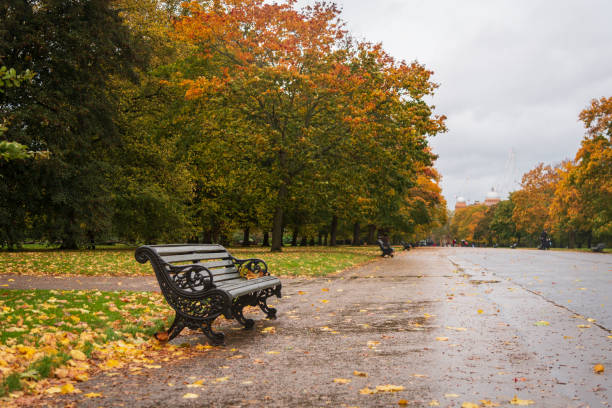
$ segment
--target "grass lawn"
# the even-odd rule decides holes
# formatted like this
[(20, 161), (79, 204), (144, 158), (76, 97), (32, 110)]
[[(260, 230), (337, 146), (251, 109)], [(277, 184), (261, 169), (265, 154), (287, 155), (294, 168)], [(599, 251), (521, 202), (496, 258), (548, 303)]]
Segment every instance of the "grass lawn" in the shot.
[[(34, 393), (47, 391), (70, 392), (76, 382), (87, 380), (89, 372), (93, 370), (108, 370), (121, 367), (127, 360), (151, 364), (156, 361), (152, 357), (168, 346), (171, 350), (175, 346), (161, 345), (152, 339), (152, 334), (166, 327), (173, 314), (160, 294), (139, 292), (64, 291), (49, 290), (0, 290), (0, 318), (3, 322), (0, 338), (0, 397), (23, 390)], [(62, 382), (63, 388), (50, 388), (49, 377)]]
[[(0, 252), (0, 273), (30, 275), (75, 275), (138, 276), (154, 274), (149, 263), (142, 265), (134, 260), (134, 247), (125, 249), (109, 249), (70, 251), (44, 250), (9, 252)], [(230, 253), (238, 258), (249, 258), (254, 257), (262, 259), (266, 262), (272, 275), (281, 276), (322, 276), (339, 271), (349, 267), (362, 264), (381, 255), (378, 247), (370, 246), (351, 247), (346, 245), (336, 247), (285, 247), (282, 252), (271, 252), (265, 248), (230, 248)]]

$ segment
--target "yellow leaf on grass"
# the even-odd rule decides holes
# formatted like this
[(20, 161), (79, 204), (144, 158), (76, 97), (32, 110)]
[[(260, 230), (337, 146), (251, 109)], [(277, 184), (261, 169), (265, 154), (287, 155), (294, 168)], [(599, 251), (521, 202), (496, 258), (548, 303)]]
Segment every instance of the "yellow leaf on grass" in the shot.
[(595, 373), (602, 374), (605, 370), (604, 366), (601, 364), (596, 364), (593, 369)]
[(478, 404), (475, 404), (471, 402), (463, 402), (461, 406), (461, 408), (479, 408)]
[(110, 359), (108, 360), (98, 366), (102, 369), (111, 369), (120, 367), (124, 364), (119, 361), (114, 359)]
[(191, 393), (187, 393), (183, 395), (183, 398), (188, 399), (194, 399), (199, 397), (199, 395), (197, 394)]
[(354, 376), (367, 377), (367, 373), (358, 371), (354, 371), (353, 374)]
[(79, 317), (75, 315), (71, 315), (70, 318), (74, 323), (78, 323), (80, 322), (80, 318)]
[(513, 405), (526, 406), (532, 404), (534, 404), (534, 401), (530, 400), (525, 400), (519, 399), (515, 394), (514, 398), (509, 402)]
[(71, 350), (70, 352), (70, 356), (74, 359), (76, 360), (83, 361), (87, 359), (86, 355), (82, 352), (78, 350)]
[(351, 381), (350, 379), (340, 378), (334, 378), (333, 381), (334, 383), (345, 384), (350, 383)]
[(61, 392), (61, 388), (56, 386), (52, 387), (51, 387), (46, 390), (45, 393), (50, 394), (54, 394), (59, 393)]
[(100, 393), (96, 393), (92, 392), (90, 393), (84, 394), (85, 397), (90, 398), (95, 398), (102, 397), (102, 394)]
[(450, 339), (447, 337), (436, 337), (436, 340), (439, 341), (447, 341)]

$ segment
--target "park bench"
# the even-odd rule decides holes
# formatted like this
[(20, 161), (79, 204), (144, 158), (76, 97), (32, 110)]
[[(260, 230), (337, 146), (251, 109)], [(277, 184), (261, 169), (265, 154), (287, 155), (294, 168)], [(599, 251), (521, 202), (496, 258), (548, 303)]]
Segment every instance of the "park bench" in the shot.
[(411, 247), (411, 244), (409, 243), (403, 242), (405, 241), (401, 241), (400, 244), (402, 245), (403, 249), (403, 250), (407, 250), (409, 251)]
[(393, 254), (394, 250), (388, 243), (384, 243), (380, 238), (377, 242), (382, 252), (382, 257), (388, 256), (393, 257)]
[(598, 244), (590, 249), (594, 252), (603, 252), (604, 248), (605, 248), (605, 244), (603, 243), (598, 243)]
[(266, 263), (259, 259), (235, 259), (222, 245), (184, 244), (152, 245), (139, 247), (135, 253), (136, 260), (141, 263), (150, 261), (165, 299), (176, 312), (175, 318), (168, 331), (168, 341), (174, 338), (186, 327), (194, 330), (201, 329), (213, 344), (222, 344), (224, 340), (223, 333), (213, 331), (212, 323), (218, 316), (223, 315), (228, 319), (234, 318), (248, 330), (254, 325), (254, 320), (243, 317), (244, 306), (259, 306), (268, 318), (276, 318), (276, 309), (267, 306), (267, 298), (275, 295), (281, 298), (281, 283), (278, 278), (269, 275)]

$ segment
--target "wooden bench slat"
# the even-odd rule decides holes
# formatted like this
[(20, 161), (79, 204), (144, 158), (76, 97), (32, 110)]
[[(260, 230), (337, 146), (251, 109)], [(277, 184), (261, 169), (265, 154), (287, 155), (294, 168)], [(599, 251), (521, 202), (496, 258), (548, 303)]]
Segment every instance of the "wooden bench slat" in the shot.
[(229, 280), (220, 283), (216, 286), (225, 290), (230, 291), (233, 289), (241, 287), (248, 287), (257, 284), (261, 282), (276, 281), (281, 282), (277, 277), (268, 276), (247, 280), (241, 279), (237, 279), (233, 281)]
[(217, 245), (186, 245), (183, 244), (179, 245), (171, 245), (149, 246), (156, 251), (158, 255), (179, 254), (183, 253), (198, 252), (213, 252), (217, 251), (228, 252), (223, 246)]
[(193, 253), (173, 255), (164, 255), (160, 257), (167, 263), (173, 263), (189, 261), (193, 262), (202, 260), (215, 259), (229, 259), (230, 255), (226, 252), (211, 252), (207, 253)]
[(234, 267), (234, 263), (231, 259), (227, 259), (227, 260), (216, 261), (202, 262), (198, 262), (195, 264), (201, 265), (211, 270), (212, 272), (215, 268), (224, 267)]

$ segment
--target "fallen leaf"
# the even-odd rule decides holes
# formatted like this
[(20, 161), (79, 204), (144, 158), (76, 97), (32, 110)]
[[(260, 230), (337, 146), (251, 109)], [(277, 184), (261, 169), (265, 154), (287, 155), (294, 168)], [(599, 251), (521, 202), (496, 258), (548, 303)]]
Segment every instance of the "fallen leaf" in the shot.
[(534, 404), (534, 401), (530, 400), (525, 400), (519, 399), (515, 394), (514, 398), (509, 402), (513, 405), (526, 406), (532, 404)]
[(428, 377), (428, 375), (420, 374), (413, 374), (413, 377), (421, 378), (422, 377)]
[(298, 294), (300, 295), (304, 295), (306, 292), (300, 290), (299, 292), (298, 290)]
[(446, 328), (450, 330), (460, 331), (464, 331), (468, 330), (466, 328), (458, 327), (454, 327), (446, 326)]
[(199, 397), (199, 395), (197, 394), (191, 393), (187, 393), (183, 395), (183, 398), (188, 399), (194, 399)]
[(321, 299), (320, 302), (323, 303), (328, 303), (329, 301), (325, 299)]
[(389, 385), (381, 385), (376, 387), (376, 392), (397, 392), (405, 390), (405, 386)]
[(431, 401), (430, 401), (428, 405), (431, 406), (437, 406), (435, 407), (439, 406), (439, 402), (437, 400), (433, 400)]
[(596, 364), (593, 369), (595, 373), (599, 374), (603, 373), (605, 369), (603, 365), (601, 364)]
[(280, 354), (280, 352), (278, 351), (268, 351), (265, 353), (273, 355), (278, 354)]
[(321, 291), (325, 292), (329, 292), (329, 289), (327, 288), (322, 288)]
[(542, 320), (542, 321), (535, 322), (534, 325), (539, 326), (549, 326), (550, 324), (549, 322), (545, 321)]
[(461, 408), (479, 408), (478, 404), (475, 404), (471, 402), (463, 402), (461, 406)]
[(52, 387), (51, 387), (46, 390), (45, 393), (50, 394), (54, 394), (59, 393), (61, 392), (61, 388), (56, 386)]
[(81, 392), (81, 391), (77, 389), (70, 383), (67, 383), (61, 387), (61, 394), (68, 394), (77, 393)]
[(478, 309), (477, 312), (478, 314), (482, 314), (483, 312), (483, 310), (482, 309)]
[(377, 345), (381, 344), (380, 343), (379, 341), (368, 341), (367, 344), (367, 346), (371, 348), (376, 346)]
[(369, 394), (373, 394), (377, 392), (374, 390), (372, 390), (366, 387), (366, 388), (361, 389), (360, 388), (359, 393), (363, 395)]
[(261, 333), (265, 333), (274, 334), (276, 331), (274, 326), (269, 326), (271, 327), (267, 327), (262, 330), (261, 329)]
[(500, 405), (500, 404), (492, 402), (493, 401), (487, 400), (480, 400), (481, 405), (484, 407), (499, 407)]
[(450, 339), (447, 337), (436, 337), (436, 340), (439, 341), (447, 341)]
[(225, 377), (216, 378), (215, 381), (216, 382), (225, 382), (229, 380), (229, 376), (227, 376)]
[(158, 369), (162, 367), (161, 365), (149, 365), (145, 364), (144, 367), (150, 369)]
[(190, 388), (197, 388), (202, 387), (203, 384), (205, 380), (201, 379), (202, 380), (198, 380), (191, 384), (188, 384), (187, 387)]
[(169, 338), (168, 332), (164, 331), (160, 332), (158, 332), (154, 334), (154, 336), (158, 341), (162, 342), (166, 342), (170, 339)]
[(410, 403), (407, 401), (408, 400), (402, 399), (398, 401), (398, 405), (403, 406), (407, 405)]
[(579, 328), (589, 328), (592, 326), (588, 325), (581, 324), (581, 325), (576, 326)]
[(367, 373), (358, 371), (354, 371), (353, 374), (355, 376), (366, 377), (368, 376)]
[(334, 383), (345, 384), (350, 383), (351, 381), (350, 379), (338, 378), (334, 378), (333, 381)]
[(450, 393), (449, 393), (444, 395), (447, 398), (456, 398), (460, 396), (458, 394)]
[(84, 394), (85, 397), (90, 398), (95, 398), (102, 397), (102, 394), (100, 393), (96, 393), (92, 392), (90, 393)]

